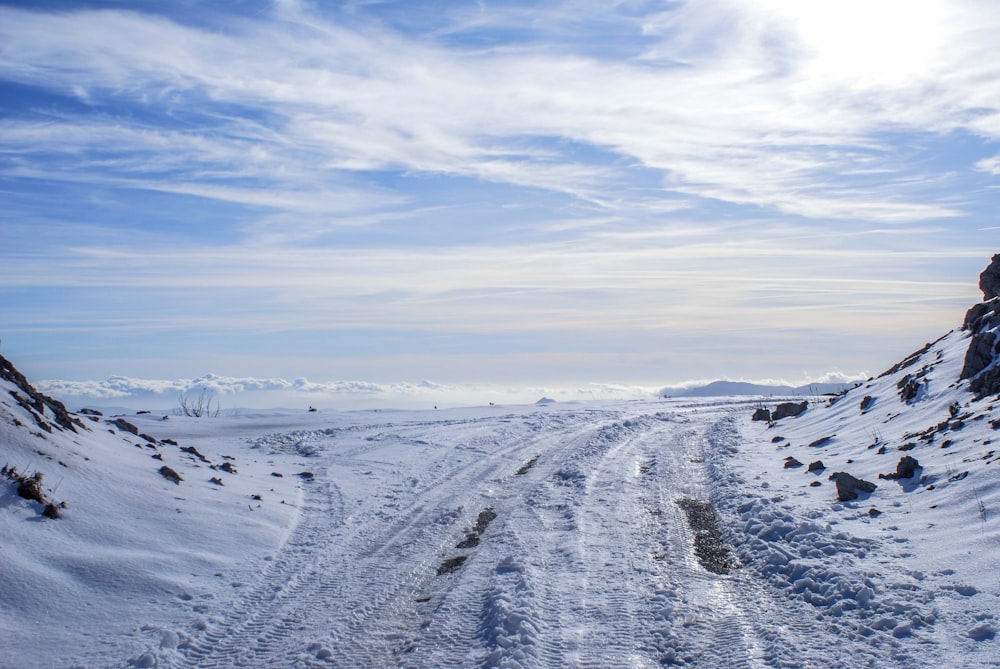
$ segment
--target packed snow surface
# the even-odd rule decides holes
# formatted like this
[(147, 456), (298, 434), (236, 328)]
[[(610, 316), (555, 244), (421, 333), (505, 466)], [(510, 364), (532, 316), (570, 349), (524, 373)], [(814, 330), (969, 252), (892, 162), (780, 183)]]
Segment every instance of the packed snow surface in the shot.
[[(15, 479), (0, 479), (0, 665), (13, 668), (56, 667), (826, 667), (1000, 666), (1000, 574), (994, 566), (1000, 543), (1000, 476), (991, 399), (974, 400), (956, 380), (968, 338), (956, 331), (902, 366), (836, 399), (816, 397), (802, 415), (773, 422), (750, 420), (755, 410), (776, 403), (772, 398), (724, 398), (497, 406), (435, 411), (265, 412), (201, 419), (159, 415), (83, 416), (79, 430), (45, 429), (3, 389), (0, 398), (0, 461), (24, 475), (42, 471), (46, 498), (67, 503), (58, 519), (43, 517), (41, 504), (17, 496)], [(834, 472), (846, 472), (878, 486), (850, 501), (838, 501)], [(886, 478), (905, 454), (918, 459), (920, 469), (910, 478)], [(905, 376), (918, 374), (913, 395), (900, 390)], [(165, 466), (182, 479), (174, 483), (160, 473)]]

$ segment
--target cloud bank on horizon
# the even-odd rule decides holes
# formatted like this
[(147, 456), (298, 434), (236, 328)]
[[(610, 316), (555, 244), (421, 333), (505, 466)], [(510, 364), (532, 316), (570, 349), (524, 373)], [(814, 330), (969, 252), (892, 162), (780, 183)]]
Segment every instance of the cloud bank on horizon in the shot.
[(117, 0), (0, 2), (0, 174), (3, 203), (0, 278), (4, 351), (36, 378), (106, 378), (109, 373), (145, 377), (217, 373), (389, 380), (429, 378), (442, 382), (612, 380), (650, 385), (695, 378), (819, 375), (833, 368), (872, 369), (954, 326), (977, 295), (975, 280), (1000, 240), (995, 212), (1000, 210), (1000, 13), (986, 0), (796, 2), (791, 0), (488, 2), (483, 3), (226, 1), (196, 7), (180, 0), (141, 5)]
[[(108, 407), (134, 409), (177, 410), (183, 400), (190, 405), (210, 403), (219, 410), (320, 407), (337, 409), (392, 408), (412, 408), (498, 404), (527, 404), (545, 398), (561, 401), (654, 399), (708, 386), (708, 380), (691, 381), (678, 386), (654, 387), (630, 384), (593, 383), (570, 386), (505, 386), (501, 384), (441, 384), (430, 381), (385, 383), (358, 381), (314, 381), (301, 377), (291, 380), (278, 378), (232, 377), (209, 374), (198, 378), (180, 379), (141, 379), (115, 375), (101, 381), (42, 380), (36, 383), (39, 390), (69, 403), (71, 410), (87, 407)], [(779, 394), (801, 386), (807, 394), (818, 394), (860, 381), (866, 376), (829, 373), (817, 378), (790, 383), (784, 380), (762, 379), (750, 383), (773, 388), (760, 390), (760, 394)], [(715, 382), (713, 394), (747, 394), (747, 389), (735, 389), (744, 381)]]

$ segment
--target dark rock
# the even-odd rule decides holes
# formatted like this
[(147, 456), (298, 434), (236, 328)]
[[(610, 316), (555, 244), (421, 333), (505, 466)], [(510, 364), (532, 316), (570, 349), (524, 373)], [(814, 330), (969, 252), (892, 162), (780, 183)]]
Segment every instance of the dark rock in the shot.
[(532, 467), (536, 464), (540, 456), (536, 456), (522, 465), (515, 473), (517, 475), (523, 475), (530, 471)]
[(897, 383), (897, 387), (900, 391), (900, 399), (908, 404), (914, 400), (920, 388), (920, 383), (913, 375), (907, 374)]
[(484, 532), (491, 522), (497, 518), (497, 513), (491, 508), (486, 508), (479, 513), (476, 524), (473, 530), (481, 535)]
[(181, 447), (181, 451), (189, 454), (197, 458), (202, 462), (210, 464), (210, 460), (201, 453), (200, 453), (196, 447), (192, 446), (186, 447)]
[(98, 410), (89, 408), (84, 408), (77, 412), (84, 415), (95, 416), (103, 416), (102, 412)]
[(771, 422), (771, 413), (769, 409), (765, 408), (759, 408), (754, 411), (752, 417), (752, 421), (760, 421)]
[(984, 301), (988, 301), (999, 296), (1000, 296), (1000, 254), (994, 254), (989, 265), (980, 275), (979, 287), (983, 291), (984, 297)]
[(974, 305), (967, 311), (963, 323), (963, 329), (971, 331), (976, 331), (982, 329), (984, 325), (988, 328), (990, 323), (982, 323), (984, 317), (989, 317), (989, 321), (993, 320), (995, 311), (997, 306), (996, 299)]
[(178, 485), (183, 480), (177, 472), (168, 466), (164, 465), (159, 469), (159, 473), (167, 480), (173, 482)]
[(33, 477), (28, 477), (20, 478), (18, 485), (17, 492), (19, 496), (25, 499), (36, 501), (43, 504), (47, 503), (42, 490), (41, 485), (42, 477), (40, 473), (36, 473)]
[(237, 474), (236, 468), (229, 462), (225, 462), (218, 468), (222, 471), (226, 472), (230, 474)]
[(815, 480), (810, 483), (810, 487), (818, 487), (822, 485), (821, 481)]
[(829, 435), (816, 440), (807, 445), (812, 448), (820, 447), (828, 443), (835, 435)]
[(119, 428), (119, 429), (123, 431), (128, 432), (134, 435), (139, 436), (139, 429), (134, 425), (127, 421), (123, 418), (118, 418), (110, 423)]
[(315, 475), (311, 472), (307, 471), (303, 471), (298, 474), (299, 477), (305, 480), (313, 480)]
[(461, 549), (465, 549), (472, 548), (478, 546), (480, 542), (480, 536), (476, 533), (469, 533), (463, 541), (459, 542), (456, 546), (456, 548)]
[(860, 405), (860, 409), (862, 413), (866, 412), (873, 406), (875, 402), (875, 398), (871, 396), (865, 396), (862, 401)]
[(927, 343), (923, 348), (911, 354), (890, 368), (879, 375), (879, 378), (889, 376), (915, 364), (931, 347), (932, 343)]
[(275, 477), (282, 478), (283, 476), (284, 475), (278, 472), (272, 472), (270, 476)]
[(773, 413), (772, 414), (772, 420), (779, 420), (786, 417), (795, 417), (800, 415), (807, 410), (808, 404), (805, 400), (800, 403), (795, 403), (789, 402), (778, 404)]
[(224, 486), (224, 484), (222, 480), (217, 477), (211, 477), (210, 482), (216, 485), (220, 486)]
[(873, 507), (869, 509), (868, 514), (871, 517), (876, 517), (882, 514), (882, 512), (876, 508)]
[(915, 474), (917, 469), (921, 469), (919, 462), (914, 458), (908, 455), (902, 457), (898, 463), (895, 472), (886, 475), (880, 474), (878, 477), (891, 480), (904, 479), (911, 479)]
[(967, 350), (960, 379), (971, 379), (979, 374), (992, 364), (997, 356), (997, 345), (998, 337), (996, 331), (983, 329), (974, 331)]
[(156, 444), (158, 443), (157, 439), (145, 433), (138, 434), (138, 436), (146, 441), (151, 444)]
[(873, 492), (877, 488), (876, 484), (859, 479), (846, 472), (835, 472), (829, 476), (829, 480), (834, 481), (837, 489), (837, 497), (838, 501), (850, 501), (858, 498), (858, 491), (866, 493)]
[(984, 302), (974, 306), (967, 312), (963, 326), (971, 333), (971, 338), (959, 379), (970, 379), (969, 389), (978, 397), (1000, 393), (1000, 367), (997, 363), (1000, 351), (1000, 290), (1000, 253), (992, 257), (992, 262), (980, 276), (980, 286), (984, 294)]
[(979, 374), (970, 384), (970, 390), (980, 398), (990, 395), (1000, 394), (1000, 366), (995, 365)]
[(777, 443), (781, 442), (785, 440), (785, 437), (781, 436), (776, 436), (772, 438), (771, 442), (773, 443)]
[(818, 471), (822, 471), (826, 468), (821, 460), (817, 460), (809, 464), (807, 471), (810, 472)]
[(467, 556), (458, 556), (444, 560), (437, 569), (437, 575), (442, 575), (454, 572), (461, 568), (461, 566), (467, 561)]
[(11, 391), (11, 396), (25, 409), (30, 413), (40, 428), (48, 432), (52, 431), (50, 426), (44, 417), (47, 408), (53, 416), (57, 427), (71, 431), (76, 433), (76, 426), (84, 427), (82, 421), (71, 416), (63, 403), (38, 392), (18, 370), (4, 357), (0, 354), (0, 378), (10, 382), (18, 388), (25, 396), (16, 391)]
[(53, 503), (47, 503), (44, 508), (43, 515), (51, 519), (58, 519), (61, 515), (60, 507)]
[(909, 442), (897, 447), (898, 451), (906, 452), (915, 448), (917, 444), (914, 442)]
[(803, 466), (803, 463), (799, 461), (795, 458), (791, 456), (785, 457), (784, 468), (795, 468)]

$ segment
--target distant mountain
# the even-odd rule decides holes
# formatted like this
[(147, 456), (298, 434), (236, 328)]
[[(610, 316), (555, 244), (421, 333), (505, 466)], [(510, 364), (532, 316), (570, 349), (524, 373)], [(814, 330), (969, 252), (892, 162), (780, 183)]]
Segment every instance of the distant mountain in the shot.
[(852, 383), (817, 383), (794, 387), (786, 385), (769, 385), (738, 381), (730, 381), (718, 380), (703, 386), (676, 388), (665, 388), (660, 391), (660, 397), (703, 397), (726, 396), (799, 396), (808, 397), (840, 393), (857, 385)]

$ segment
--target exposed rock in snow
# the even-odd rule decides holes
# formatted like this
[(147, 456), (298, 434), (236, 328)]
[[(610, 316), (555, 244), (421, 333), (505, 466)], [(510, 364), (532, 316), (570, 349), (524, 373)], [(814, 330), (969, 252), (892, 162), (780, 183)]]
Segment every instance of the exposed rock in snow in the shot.
[(837, 489), (837, 499), (840, 501), (850, 501), (858, 498), (859, 492), (864, 493), (869, 493), (874, 492), (877, 488), (876, 484), (859, 479), (846, 472), (835, 472), (829, 476), (829, 480), (834, 481)]
[(915, 474), (917, 469), (921, 469), (918, 461), (911, 456), (907, 455), (901, 458), (897, 464), (895, 472), (888, 474), (879, 474), (880, 479), (896, 480), (911, 479)]
[(84, 426), (78, 418), (73, 418), (69, 413), (63, 403), (39, 392), (30, 384), (25, 376), (19, 371), (4, 356), (0, 355), (0, 378), (13, 384), (15, 390), (10, 391), (11, 396), (25, 409), (30, 413), (38, 426), (47, 432), (52, 432), (51, 422), (55, 423), (58, 428), (76, 432), (76, 426)]
[(784, 463), (784, 468), (788, 469), (793, 468), (797, 468), (803, 466), (803, 463), (792, 456), (786, 456)]
[(772, 413), (772, 420), (776, 421), (786, 417), (795, 417), (800, 415), (807, 410), (808, 404), (805, 400), (799, 403), (789, 402), (778, 404), (774, 411)]

